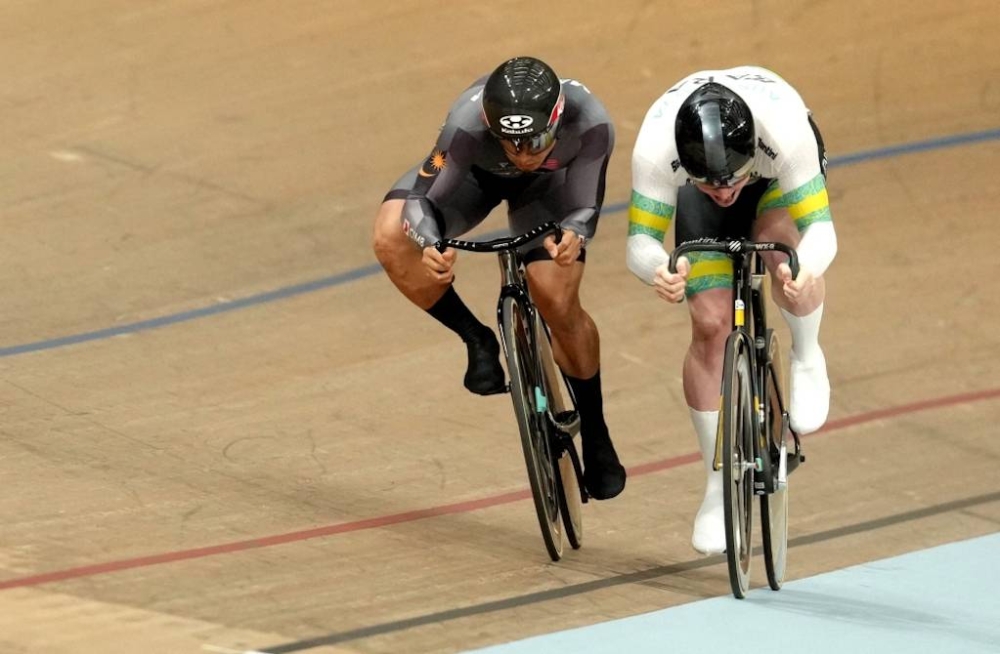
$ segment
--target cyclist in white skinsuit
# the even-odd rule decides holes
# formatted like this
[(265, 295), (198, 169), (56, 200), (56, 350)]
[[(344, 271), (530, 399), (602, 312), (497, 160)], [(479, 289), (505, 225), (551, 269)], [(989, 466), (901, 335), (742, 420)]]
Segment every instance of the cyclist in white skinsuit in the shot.
[(676, 245), (699, 238), (748, 238), (786, 243), (796, 248), (801, 269), (795, 281), (780, 255), (764, 256), (773, 280), (772, 296), (788, 324), (792, 336), (790, 416), (793, 428), (802, 435), (822, 427), (828, 415), (830, 390), (824, 355), (818, 341), (825, 294), (823, 275), (837, 253), (837, 243), (826, 190), (826, 161), (822, 139), (803, 101), (795, 89), (771, 70), (747, 66), (698, 72), (683, 79), (656, 100), (646, 114), (633, 151), (627, 263), (630, 270), (668, 302), (678, 303), (687, 298), (693, 333), (682, 371), (685, 395), (707, 470), (706, 493), (693, 525), (692, 545), (706, 555), (726, 550), (721, 471), (712, 471), (718, 422), (724, 343), (731, 330), (731, 260), (723, 254), (699, 253), (681, 258), (674, 275), (667, 270), (668, 250), (663, 247), (665, 234), (676, 216)]

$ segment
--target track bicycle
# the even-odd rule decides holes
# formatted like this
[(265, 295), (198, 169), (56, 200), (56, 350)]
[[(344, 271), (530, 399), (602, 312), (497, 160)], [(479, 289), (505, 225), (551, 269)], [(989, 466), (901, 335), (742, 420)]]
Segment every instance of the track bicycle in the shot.
[(507, 386), (516, 416), (531, 491), (545, 546), (552, 560), (557, 561), (563, 556), (564, 536), (574, 550), (581, 547), (583, 534), (582, 505), (590, 499), (583, 482), (582, 467), (574, 439), (580, 431), (580, 421), (573, 393), (554, 361), (548, 328), (531, 299), (525, 275), (525, 265), (517, 249), (552, 232), (558, 240), (562, 231), (557, 223), (549, 222), (517, 236), (486, 241), (445, 239), (434, 245), (442, 253), (447, 247), (474, 252), (489, 252), (498, 254), (501, 276), (501, 284), (497, 312), (498, 325), (510, 380)]
[(713, 469), (723, 471), (724, 503), (726, 530), (726, 552), (731, 589), (736, 598), (743, 599), (749, 587), (750, 577), (753, 496), (759, 496), (763, 551), (769, 587), (777, 592), (783, 583), (787, 558), (788, 476), (804, 459), (798, 433), (791, 429), (785, 398), (784, 369), (777, 336), (767, 322), (765, 268), (761, 252), (779, 252), (787, 256), (793, 278), (797, 276), (799, 267), (795, 249), (782, 243), (739, 240), (699, 239), (681, 244), (671, 254), (667, 268), (675, 273), (678, 258), (690, 252), (712, 252), (725, 254), (733, 260), (733, 330), (726, 340), (721, 389), (720, 415)]

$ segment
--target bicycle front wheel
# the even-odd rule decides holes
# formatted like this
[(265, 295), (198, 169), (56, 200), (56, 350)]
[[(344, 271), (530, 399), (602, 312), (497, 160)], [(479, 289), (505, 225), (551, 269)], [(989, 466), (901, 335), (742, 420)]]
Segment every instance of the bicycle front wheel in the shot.
[(501, 306), (501, 329), (510, 382), (510, 393), (519, 429), (530, 487), (544, 543), (551, 559), (556, 562), (562, 557), (563, 540), (560, 510), (560, 482), (552, 454), (547, 417), (547, 400), (533, 343), (532, 318), (525, 304), (516, 297), (504, 297)]
[(768, 361), (766, 365), (765, 379), (767, 419), (765, 423), (767, 431), (767, 454), (770, 460), (769, 473), (774, 481), (771, 485), (773, 492), (760, 495), (760, 505), (763, 551), (769, 586), (774, 591), (780, 590), (785, 575), (787, 556), (788, 522), (788, 493), (787, 482), (783, 485), (778, 485), (778, 472), (783, 454), (781, 445), (786, 444), (789, 426), (787, 414), (784, 409), (784, 386), (782, 382), (783, 366), (777, 337), (772, 330), (768, 330)]
[(735, 332), (727, 339), (724, 363), (719, 437), (722, 441), (722, 458), (728, 570), (732, 591), (736, 598), (743, 599), (749, 587), (752, 546), (751, 542), (752, 526), (753, 475), (755, 464), (753, 442), (754, 422), (751, 363), (747, 339), (740, 332)]

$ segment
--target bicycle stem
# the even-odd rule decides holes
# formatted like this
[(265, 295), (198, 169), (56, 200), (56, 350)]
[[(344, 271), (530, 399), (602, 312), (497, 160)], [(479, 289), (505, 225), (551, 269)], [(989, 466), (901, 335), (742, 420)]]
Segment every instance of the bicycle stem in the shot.
[(510, 286), (519, 285), (520, 272), (519, 267), (518, 258), (512, 250), (502, 250), (497, 253), (500, 268), (502, 283), (503, 286)]

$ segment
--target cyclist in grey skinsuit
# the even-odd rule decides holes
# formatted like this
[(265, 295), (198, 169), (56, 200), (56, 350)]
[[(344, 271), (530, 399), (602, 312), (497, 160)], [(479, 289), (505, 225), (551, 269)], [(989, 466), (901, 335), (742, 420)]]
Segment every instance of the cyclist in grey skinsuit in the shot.
[(387, 195), (385, 199), (406, 198), (402, 216), (410, 225), (410, 236), (422, 245), (432, 245), (442, 238), (454, 238), (473, 229), (504, 199), (508, 200), (510, 230), (517, 235), (551, 219), (588, 240), (594, 236), (604, 194), (606, 168), (614, 145), (613, 126), (603, 104), (580, 83), (569, 80), (562, 81), (565, 105), (555, 146), (538, 168), (531, 171), (519, 170), (507, 157), (501, 144), (483, 122), (481, 100), (485, 76), (464, 92), (452, 106), (434, 149), (427, 159), (404, 175)]
[(495, 334), (472, 314), (453, 289), (455, 250), (437, 251), (433, 246), (442, 239), (461, 236), (482, 222), (501, 201), (507, 201), (510, 232), (519, 234), (548, 221), (558, 222), (564, 230), (558, 242), (552, 237), (525, 247), (526, 274), (532, 297), (551, 329), (555, 359), (567, 377), (580, 407), (586, 485), (596, 499), (612, 498), (623, 490), (626, 476), (613, 447), (604, 418), (600, 374), (599, 335), (595, 323), (580, 304), (579, 292), (584, 266), (586, 241), (594, 236), (604, 196), (607, 165), (614, 146), (614, 128), (603, 105), (580, 82), (559, 79), (547, 64), (531, 57), (518, 57), (501, 64), (490, 76), (479, 79), (453, 103), (430, 156), (399, 179), (385, 197), (375, 220), (374, 251), (393, 284), (412, 302), (460, 336), (468, 348), (468, 365), (464, 382), (469, 391), (483, 395), (505, 391), (505, 381)]

